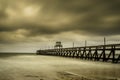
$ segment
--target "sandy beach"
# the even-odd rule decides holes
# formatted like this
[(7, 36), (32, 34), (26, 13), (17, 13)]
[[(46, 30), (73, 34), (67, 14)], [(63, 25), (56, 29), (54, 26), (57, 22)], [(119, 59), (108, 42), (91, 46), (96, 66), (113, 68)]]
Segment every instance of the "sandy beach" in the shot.
[(32, 54), (31, 55), (27, 54), (22, 55), (22, 54), (17, 55), (11, 54), (7, 55), (3, 54), (5, 55), (0, 55), (0, 80), (120, 80), (120, 64), (105, 63), (101, 62), (96, 62), (83, 60), (77, 59), (60, 57), (52, 56), (44, 56)]

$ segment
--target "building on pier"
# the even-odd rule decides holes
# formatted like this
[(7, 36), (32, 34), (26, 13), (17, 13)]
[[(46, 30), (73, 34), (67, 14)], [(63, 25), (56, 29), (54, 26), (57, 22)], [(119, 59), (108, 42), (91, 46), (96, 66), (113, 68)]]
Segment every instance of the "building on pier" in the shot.
[(62, 41), (57, 41), (54, 47), (56, 49), (62, 48), (63, 46), (61, 42)]

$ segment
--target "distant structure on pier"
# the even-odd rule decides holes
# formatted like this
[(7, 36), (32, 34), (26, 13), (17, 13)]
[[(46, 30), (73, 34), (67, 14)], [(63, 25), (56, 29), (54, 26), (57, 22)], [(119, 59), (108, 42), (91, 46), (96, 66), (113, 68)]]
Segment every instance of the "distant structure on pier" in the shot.
[(57, 41), (54, 47), (56, 49), (64, 47), (63, 46), (61, 43), (61, 41)]

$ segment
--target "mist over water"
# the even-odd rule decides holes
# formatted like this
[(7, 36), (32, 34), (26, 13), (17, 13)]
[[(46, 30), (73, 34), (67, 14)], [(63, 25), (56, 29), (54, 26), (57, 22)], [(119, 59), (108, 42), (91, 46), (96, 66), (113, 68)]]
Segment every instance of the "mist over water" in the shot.
[[(120, 64), (116, 64), (99, 62), (95, 62), (84, 60), (77, 59), (73, 58), (68, 58), (52, 56), (44, 56), (32, 54), (0, 54), (0, 80), (70, 80), (70, 79), (65, 78), (65, 74), (63, 79), (63, 74), (62, 74), (62, 78), (60, 74), (62, 73), (70, 73), (75, 74), (86, 77), (90, 79), (97, 80), (111, 80), (111, 79), (115, 80), (115, 79), (119, 80), (120, 78)], [(74, 80), (76, 79), (71, 79)], [(68, 77), (70, 77), (69, 75)], [(78, 80), (80, 80), (79, 78)]]

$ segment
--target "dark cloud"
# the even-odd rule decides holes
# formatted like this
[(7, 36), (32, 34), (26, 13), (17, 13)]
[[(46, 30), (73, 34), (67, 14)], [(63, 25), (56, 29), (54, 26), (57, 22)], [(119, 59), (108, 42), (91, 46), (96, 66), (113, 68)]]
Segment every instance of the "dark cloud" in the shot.
[[(120, 1), (118, 0), (73, 0), (29, 0), (19, 0), (21, 1), (15, 0), (5, 0), (7, 1), (0, 0), (0, 34), (4, 32), (4, 35), (1, 35), (0, 37), (1, 42), (6, 41), (6, 39), (4, 36), (9, 33), (12, 33), (9, 35), (13, 35), (15, 31), (19, 30), (20, 29), (25, 30), (29, 32), (29, 34), (27, 34), (19, 33), (23, 36), (28, 37), (40, 36), (47, 35), (54, 35), (69, 31), (72, 32), (76, 32), (76, 30), (78, 34), (81, 34), (81, 32), (84, 32), (86, 37), (86, 35), (97, 35), (101, 36), (110, 35), (108, 36), (115, 35), (120, 35), (120, 8)], [(23, 9), (27, 7), (28, 7), (27, 12), (29, 13), (25, 13)], [(12, 37), (9, 38), (14, 41), (16, 39)], [(17, 39), (21, 40), (21, 36)], [(38, 7), (41, 7), (40, 10)], [(38, 12), (37, 13), (37, 8), (38, 8)]]
[(0, 10), (0, 20), (6, 18), (7, 16), (7, 14), (3, 11), (5, 10)]

